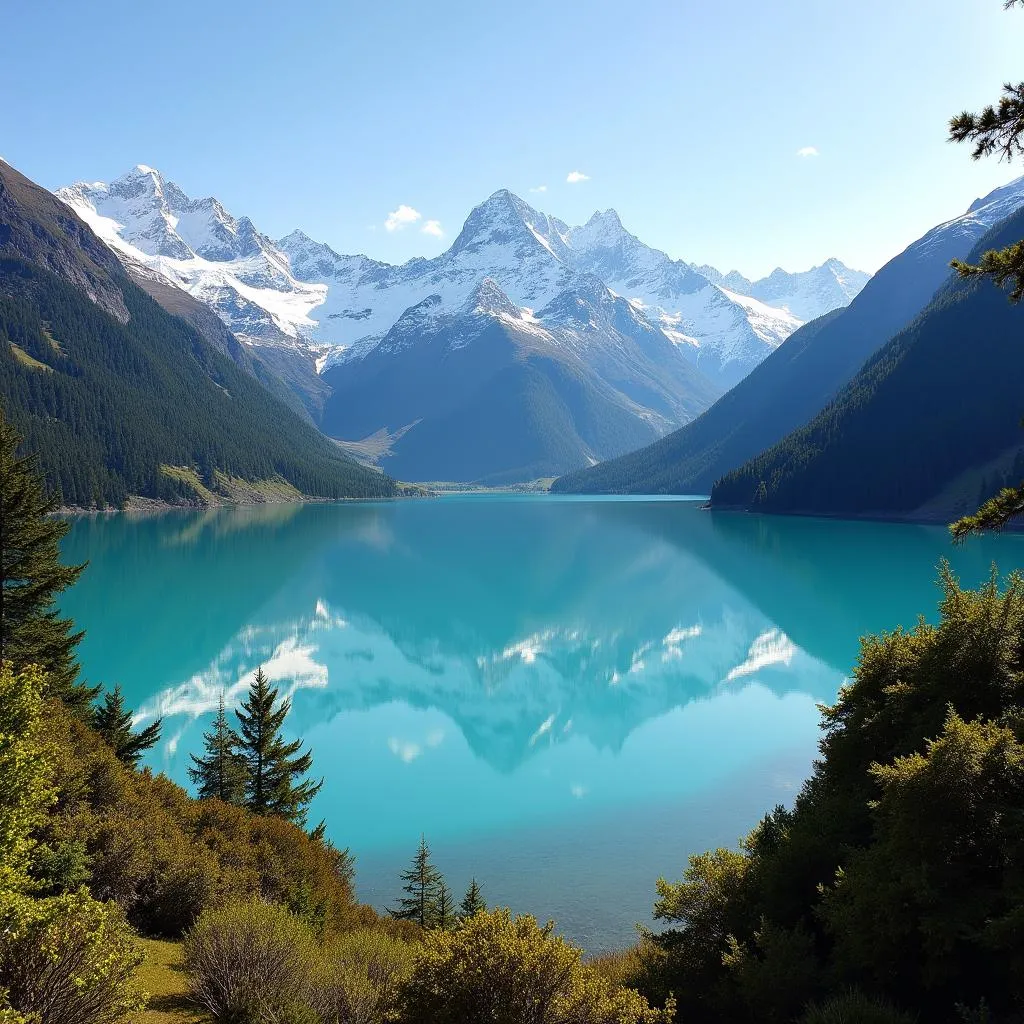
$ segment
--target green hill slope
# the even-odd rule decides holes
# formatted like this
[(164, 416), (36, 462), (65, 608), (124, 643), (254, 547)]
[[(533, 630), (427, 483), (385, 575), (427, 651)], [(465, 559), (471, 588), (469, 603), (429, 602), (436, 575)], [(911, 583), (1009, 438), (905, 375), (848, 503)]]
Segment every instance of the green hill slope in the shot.
[(643, 449), (560, 478), (552, 489), (557, 491), (587, 493), (707, 493), (716, 480), (806, 423), (850, 380), (868, 358), (920, 313), (950, 274), (949, 260), (964, 257), (985, 231), (1020, 204), (1021, 180), (978, 200), (967, 214), (931, 230), (884, 266), (845, 310), (838, 310), (803, 326), (699, 418)]
[(63, 203), (0, 162), (0, 395), (5, 413), (25, 439), (26, 449), (38, 452), (48, 482), (68, 504), (83, 506), (121, 505), (134, 495), (171, 501), (262, 500), (311, 496), (331, 498), (387, 496), (394, 491), (391, 479), (357, 465), (252, 376), (206, 341), (194, 325), (168, 313), (131, 281), (114, 256)]
[[(713, 505), (755, 507), (772, 511), (856, 515), (918, 515), (927, 506), (932, 516), (956, 511), (957, 484), (977, 469), (1013, 459), (1014, 451), (1024, 447), (1024, 431), (1020, 426), (1024, 405), (1024, 307), (1010, 305), (1005, 294), (988, 283), (952, 281), (943, 287), (921, 315), (871, 358), (838, 397), (807, 424), (721, 480), (712, 491)], [(1024, 236), (1023, 211), (997, 226), (983, 238), (970, 258), (989, 248), (999, 248)], [(944, 494), (947, 509), (934, 500)]]

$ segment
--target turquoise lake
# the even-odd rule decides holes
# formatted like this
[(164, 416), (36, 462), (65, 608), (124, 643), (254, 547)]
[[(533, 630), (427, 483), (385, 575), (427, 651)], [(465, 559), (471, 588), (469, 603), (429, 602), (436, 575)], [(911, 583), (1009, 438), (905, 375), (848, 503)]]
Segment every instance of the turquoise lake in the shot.
[(287, 728), (308, 742), (325, 785), (309, 817), (326, 819), (330, 838), (356, 855), (358, 894), (380, 908), (390, 905), (422, 831), (458, 897), (475, 874), (489, 901), (557, 920), (561, 930), (593, 953), (628, 945), (636, 922), (649, 922), (657, 876), (679, 878), (689, 853), (736, 842), (773, 804), (792, 801), (816, 754), (819, 703), (832, 701), (855, 661), (859, 636), (937, 616), (937, 564), (947, 556), (965, 584), (977, 585), (995, 561), (1003, 572), (1024, 565), (1024, 535), (989, 537), (953, 549), (943, 528), (711, 513), (685, 500), (454, 496), (431, 500), (361, 505), (274, 506), (136, 517), (117, 515), (76, 519), (65, 543), (66, 558), (91, 564), (63, 607), (87, 633), (79, 654), (89, 680), (120, 685), (143, 720), (164, 716), (163, 738), (147, 762), (184, 785), (190, 752), (198, 751), (222, 693), (236, 706), (258, 665), (294, 700)]

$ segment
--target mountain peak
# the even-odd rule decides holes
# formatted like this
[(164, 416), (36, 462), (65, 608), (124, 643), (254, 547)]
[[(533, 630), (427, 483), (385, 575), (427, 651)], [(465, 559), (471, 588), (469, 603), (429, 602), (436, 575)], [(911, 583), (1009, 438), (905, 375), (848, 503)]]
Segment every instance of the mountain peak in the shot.
[(493, 278), (485, 277), (475, 289), (466, 307), (472, 312), (493, 315), (502, 314), (517, 319), (521, 319), (521, 312)]

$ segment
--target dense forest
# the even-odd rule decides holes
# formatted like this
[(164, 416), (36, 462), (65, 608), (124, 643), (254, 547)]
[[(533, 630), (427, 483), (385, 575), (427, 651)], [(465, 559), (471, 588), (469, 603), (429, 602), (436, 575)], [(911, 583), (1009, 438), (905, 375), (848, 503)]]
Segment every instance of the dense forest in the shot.
[(68, 505), (121, 505), (133, 494), (173, 501), (197, 499), (196, 489), (186, 480), (161, 472), (161, 466), (192, 468), (205, 487), (218, 491), (216, 472), (251, 482), (284, 481), (300, 494), (335, 498), (377, 496), (394, 493), (390, 479), (358, 466), (229, 359), (212, 349), (190, 325), (168, 314), (129, 281), (123, 285), (124, 300), (131, 319), (123, 324), (54, 274), (21, 260), (0, 258), (0, 388), (7, 414), (40, 458), (50, 485), (59, 490)]
[[(984, 281), (951, 279), (916, 320), (872, 357), (844, 390), (808, 424), (718, 482), (711, 493), (714, 505), (758, 507), (765, 510), (853, 514), (912, 514), (957, 478), (1002, 456), (1024, 445), (1019, 382), (1024, 376), (1024, 320), (1002, 292)], [(972, 254), (971, 259), (1024, 235), (1024, 213), (1018, 213), (988, 233)], [(978, 497), (978, 481), (967, 488), (970, 503)]]
[(287, 404), (260, 383), (269, 373), (233, 352), (230, 335), (216, 348), (208, 342), (210, 331), (169, 313), (131, 281), (116, 258), (60, 200), (0, 162), (0, 396), (7, 416), (23, 436), (28, 450), (38, 454), (48, 483), (70, 506), (121, 506), (132, 496), (201, 503), (242, 496), (243, 500), (308, 496), (331, 498), (387, 496), (395, 492), (392, 480), (353, 462), (309, 423), (293, 401)]
[(695, 421), (642, 449), (560, 478), (553, 487), (555, 491), (586, 493), (707, 493), (719, 478), (785, 437), (818, 413), (857, 372), (865, 360), (919, 314), (950, 274), (950, 259), (966, 256), (973, 241), (967, 227), (949, 230), (940, 225), (883, 266), (847, 308), (834, 311), (802, 327)]

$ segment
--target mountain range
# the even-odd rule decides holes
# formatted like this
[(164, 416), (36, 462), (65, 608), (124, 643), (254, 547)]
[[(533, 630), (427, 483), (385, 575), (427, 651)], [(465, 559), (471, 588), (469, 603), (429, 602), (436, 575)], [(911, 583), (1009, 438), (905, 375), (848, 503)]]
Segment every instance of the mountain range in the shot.
[(848, 302), (869, 277), (832, 260), (802, 275), (776, 271), (760, 283), (672, 259), (629, 234), (611, 209), (574, 228), (533, 208), (505, 189), (474, 208), (454, 243), (440, 256), (393, 266), (361, 256), (344, 256), (298, 230), (274, 242), (244, 217), (236, 219), (214, 198), (194, 200), (152, 168), (141, 165), (112, 183), (78, 183), (57, 192), (115, 251), (138, 282), (152, 291), (158, 283), (182, 289), (214, 310), (231, 332), (300, 395), (311, 420), (365, 458), (388, 454), (388, 472), (412, 479), (453, 479), (498, 482), (559, 473), (620, 454), (691, 420), (768, 355), (804, 321)]
[(240, 344), (189, 297), (179, 292), (181, 316), (171, 314), (135, 284), (111, 250), (62, 202), (0, 160), (0, 388), (4, 414), (23, 437), (26, 449), (38, 455), (49, 485), (69, 504), (89, 507), (122, 505), (139, 496), (173, 502), (259, 501), (308, 496), (331, 498), (393, 495), (395, 484), (381, 473), (356, 464), (284, 400), (260, 380), (261, 372)]
[(555, 491), (593, 493), (708, 493), (716, 481), (814, 418), (873, 355), (927, 306), (936, 292), (950, 276), (949, 260), (965, 257), (991, 229), (1024, 206), (1024, 178), (1020, 178), (974, 202), (966, 213), (933, 228), (883, 267), (845, 309), (837, 310), (800, 328), (698, 419), (643, 449), (592, 468), (569, 474), (554, 483)]
[[(1024, 459), (1021, 382), (1024, 377), (1024, 314), (989, 282), (951, 278), (917, 317), (870, 357), (850, 382), (810, 421), (755, 458), (729, 473), (712, 489), (712, 505), (756, 508), (771, 511), (864, 516), (906, 516), (916, 520), (937, 519), (947, 522), (973, 510), (986, 497), (986, 477), (1017, 484)], [(1024, 238), (1024, 209), (1019, 209), (983, 236), (966, 258), (976, 264), (985, 251), (1004, 248)]]

